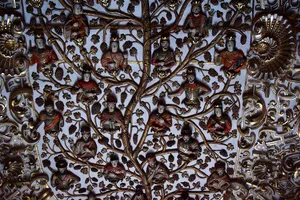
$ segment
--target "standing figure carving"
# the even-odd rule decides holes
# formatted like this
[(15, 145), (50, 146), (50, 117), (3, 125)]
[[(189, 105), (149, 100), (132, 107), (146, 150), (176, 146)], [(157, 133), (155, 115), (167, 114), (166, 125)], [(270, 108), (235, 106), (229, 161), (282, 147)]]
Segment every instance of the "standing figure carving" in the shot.
[(153, 72), (160, 78), (164, 78), (165, 77), (171, 72), (171, 68), (176, 64), (175, 54), (173, 49), (170, 47), (170, 43), (169, 36), (166, 36), (166, 35), (162, 37), (160, 41), (160, 47), (155, 50), (154, 51), (152, 55), (152, 63), (155, 67)]
[(64, 159), (62, 155), (59, 156), (55, 158), (56, 164), (56, 166), (58, 170), (53, 172), (53, 174), (51, 178), (51, 186), (54, 187), (59, 190), (63, 191), (67, 191), (77, 183), (80, 181), (80, 178), (72, 172), (67, 169), (67, 165), (68, 165), (67, 161)]
[(155, 153), (149, 152), (151, 153), (147, 153), (146, 157), (148, 164), (147, 170), (148, 182), (152, 184), (163, 184), (168, 178), (169, 180), (169, 175), (170, 173), (168, 168), (162, 163), (157, 161), (155, 155)]
[(61, 128), (64, 124), (63, 118), (62, 114), (58, 111), (54, 109), (54, 103), (51, 99), (47, 99), (44, 104), (45, 109), (40, 112), (39, 117), (32, 131), (35, 132), (43, 122), (45, 124), (44, 128), (45, 134), (49, 134), (52, 136), (57, 136), (58, 134), (61, 130)]
[(234, 75), (244, 68), (246, 67), (247, 61), (244, 54), (242, 50), (236, 48), (235, 33), (231, 32), (227, 34), (226, 39), (226, 48), (220, 51), (217, 51), (218, 55), (216, 57), (215, 61), (216, 65), (223, 65), (221, 69), (225, 71), (228, 75)]
[(187, 81), (181, 84), (180, 88), (176, 91), (170, 93), (170, 96), (175, 97), (182, 94), (184, 91), (186, 96), (184, 99), (183, 102), (188, 108), (194, 108), (199, 109), (200, 107), (200, 100), (202, 96), (207, 94), (211, 92), (211, 89), (207, 85), (202, 82), (197, 80), (196, 78), (195, 67), (191, 66), (187, 68), (187, 73), (186, 71), (187, 77)]
[(151, 114), (149, 120), (149, 126), (150, 126), (152, 131), (159, 134), (159, 135), (165, 133), (170, 130), (170, 128), (172, 125), (172, 117), (169, 111), (166, 110), (166, 103), (164, 99), (159, 99), (157, 106), (157, 110), (154, 110)]
[(37, 64), (37, 72), (44, 72), (47, 70), (51, 70), (52, 72), (53, 64), (55, 67), (55, 63), (59, 60), (58, 59), (57, 55), (51, 46), (46, 45), (46, 40), (44, 36), (43, 30), (38, 29), (34, 31), (34, 36), (35, 46), (29, 49), (29, 51), (27, 55), (29, 59), (29, 65), (32, 65)]
[(97, 150), (97, 145), (93, 138), (91, 138), (91, 131), (89, 126), (88, 125), (84, 125), (83, 127), (82, 125), (81, 131), (82, 137), (77, 140), (75, 144), (74, 143), (73, 139), (70, 139), (69, 142), (71, 146), (71, 148), (79, 159), (80, 157), (81, 159), (86, 161), (90, 159), (95, 157)]
[(191, 161), (197, 159), (197, 158), (200, 154), (201, 148), (198, 143), (197, 139), (193, 138), (192, 135), (192, 127), (188, 124), (184, 124), (181, 132), (182, 138), (179, 139), (178, 144), (179, 158), (185, 161)]
[(73, 93), (77, 92), (77, 103), (80, 102), (84, 104), (90, 105), (91, 104), (96, 100), (97, 100), (97, 95), (99, 95), (101, 91), (96, 82), (96, 81), (91, 78), (91, 68), (85, 62), (82, 67), (82, 79), (78, 80), (75, 84), (72, 90), (72, 94)]
[(119, 109), (117, 107), (116, 109), (117, 98), (113, 93), (109, 93), (107, 97), (107, 108), (104, 109), (102, 113), (100, 118), (102, 127), (105, 132), (113, 133), (117, 131), (117, 130), (124, 129), (124, 122), (125, 120), (123, 115)]
[(201, 4), (202, 0), (193, 0), (192, 3), (191, 13), (187, 16), (183, 25), (183, 31), (188, 33), (188, 35), (195, 43), (199, 41), (203, 36), (207, 35), (207, 31), (205, 29), (205, 25), (207, 17), (206, 16), (201, 10)]
[(83, 9), (82, 0), (74, 0), (73, 2), (72, 13), (70, 13), (66, 20), (66, 22), (64, 26), (64, 35), (66, 40), (74, 41), (75, 44), (79, 46), (83, 46), (85, 43), (86, 37), (88, 36), (89, 32), (88, 20), (86, 16), (83, 13)]
[(119, 163), (119, 159), (117, 155), (115, 154), (114, 154), (110, 156), (110, 162), (105, 165), (104, 170), (104, 175), (105, 179), (109, 180), (111, 182), (116, 182), (120, 181), (124, 179), (126, 175), (126, 172), (123, 164)]
[(226, 190), (230, 187), (230, 179), (229, 175), (225, 172), (226, 166), (225, 168), (225, 163), (222, 161), (217, 161), (215, 164), (215, 171), (211, 173), (207, 180), (206, 186), (210, 191), (217, 192), (222, 192)]
[(110, 46), (107, 52), (104, 53), (101, 59), (101, 63), (104, 69), (105, 68), (108, 72), (109, 74), (114, 75), (118, 75), (120, 71), (124, 70), (127, 65), (127, 54), (122, 52), (120, 49), (119, 44), (118, 36), (116, 33), (112, 33), (111, 41), (110, 42)]
[(222, 101), (220, 100), (216, 100), (214, 104), (214, 114), (209, 117), (207, 124), (207, 128), (208, 132), (210, 132), (213, 139), (216, 140), (220, 140), (222, 139), (229, 134), (230, 131), (232, 126), (231, 121), (228, 115), (224, 113), (223, 114), (222, 105)]

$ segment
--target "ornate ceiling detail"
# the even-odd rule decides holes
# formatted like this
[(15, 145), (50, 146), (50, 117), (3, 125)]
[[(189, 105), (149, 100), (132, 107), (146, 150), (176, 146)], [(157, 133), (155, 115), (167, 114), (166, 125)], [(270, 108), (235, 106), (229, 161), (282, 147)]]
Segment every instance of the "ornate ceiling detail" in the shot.
[(141, 199), (155, 200), (256, 199), (299, 199), (300, 115), (299, 11), (300, 3), (295, 1), (245, 0), (189, 0), (183, 1), (149, 0), (62, 0), (54, 1), (32, 0), (25, 1), (13, 0), (0, 3), (0, 115), (0, 195), (3, 200), (106, 199), (136, 200)]

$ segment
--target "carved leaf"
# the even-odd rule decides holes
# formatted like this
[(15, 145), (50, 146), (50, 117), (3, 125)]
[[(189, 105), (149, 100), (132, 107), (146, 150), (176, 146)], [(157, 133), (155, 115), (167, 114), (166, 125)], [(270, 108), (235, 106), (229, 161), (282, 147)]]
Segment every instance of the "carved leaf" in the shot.
[(206, 52), (205, 51), (204, 58), (207, 62), (211, 62), (212, 61), (212, 57), (210, 52)]
[(97, 141), (101, 144), (106, 145), (107, 145), (109, 141), (109, 139), (103, 136), (102, 138)]
[(75, 170), (79, 170), (83, 167), (81, 165), (77, 165), (75, 166), (74, 167)]
[(168, 158), (169, 162), (173, 162), (174, 161), (174, 157), (171, 153)]
[(240, 40), (241, 44), (245, 45), (244, 44), (246, 43), (247, 39), (246, 35), (242, 35)]
[(127, 164), (128, 168), (130, 168), (134, 167), (133, 163), (130, 161), (128, 161)]
[[(103, 53), (107, 52), (108, 48), (108, 47), (107, 43), (103, 42), (100, 46), (100, 48)], [(95, 45), (95, 42), (94, 43)]]
[(98, 102), (95, 102), (92, 107), (91, 110), (93, 115), (94, 115), (100, 112), (101, 106), (102, 105)]
[(74, 125), (71, 125), (69, 128), (69, 134), (72, 135), (77, 129), (78, 128)]
[(218, 29), (215, 27), (213, 27), (212, 30), (212, 35), (214, 36), (218, 33)]
[(241, 16), (237, 18), (234, 23), (236, 27), (237, 26), (240, 26), (242, 23), (242, 17)]
[(173, 140), (171, 140), (167, 142), (167, 146), (169, 147), (173, 147), (171, 146), (175, 145), (176, 142)]
[(57, 109), (61, 111), (65, 110), (64, 109), (64, 103), (61, 101), (57, 101), (56, 104)]
[(181, 38), (177, 38), (179, 39), (176, 39), (176, 45), (180, 48), (184, 47), (183, 46), (183, 40)]
[(134, 134), (133, 139), (134, 144), (137, 144), (138, 140), (138, 134)]
[(231, 12), (233, 11), (228, 11), (226, 14), (226, 19), (228, 22), (231, 18), (233, 13)]
[(178, 105), (179, 103), (180, 105), (180, 99), (177, 97), (175, 97), (172, 99), (174, 103)]
[(42, 106), (44, 103), (44, 102), (43, 98), (40, 97), (36, 99), (35, 102), (38, 106)]
[(127, 92), (123, 91), (121, 94), (121, 103), (123, 104), (125, 101), (127, 97)]
[(61, 81), (63, 77), (63, 69), (60, 67), (58, 67), (55, 72), (55, 77), (59, 80)]
[(165, 25), (167, 22), (165, 18), (163, 16), (160, 21), (161, 26), (162, 25)]
[(218, 0), (212, 0), (210, 1), (213, 5), (217, 6), (215, 5), (218, 5), (219, 1), (218, 3)]
[(229, 156), (228, 155), (227, 151), (224, 149), (223, 148), (220, 152), (221, 155), (225, 157)]
[(135, 10), (135, 6), (131, 3), (130, 4), (129, 2), (128, 7), (127, 9), (128, 13), (133, 13)]
[(132, 41), (126, 41), (123, 45), (123, 49), (125, 50), (131, 48), (132, 46)]
[(141, 160), (143, 162), (147, 159), (142, 155), (140, 155), (138, 156), (139, 160)]
[(218, 72), (213, 68), (210, 68), (208, 72), (209, 75), (213, 77), (214, 77), (218, 76)]
[(166, 16), (169, 21), (172, 19), (172, 14), (169, 12), (167, 12)]
[(62, 35), (62, 28), (58, 26), (54, 26), (54, 28), (53, 26), (54, 30), (58, 35)]

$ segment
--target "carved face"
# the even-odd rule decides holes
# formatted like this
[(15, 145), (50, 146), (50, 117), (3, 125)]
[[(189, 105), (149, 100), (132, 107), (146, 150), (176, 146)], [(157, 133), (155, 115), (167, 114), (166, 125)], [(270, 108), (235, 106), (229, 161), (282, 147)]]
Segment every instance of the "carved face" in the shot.
[(74, 4), (73, 9), (73, 14), (78, 15), (82, 14), (83, 9), (82, 6), (83, 5), (78, 4)]
[(163, 51), (167, 51), (169, 48), (169, 41), (165, 40), (161, 41), (161, 47)]
[(43, 38), (39, 38), (35, 39), (35, 42), (38, 49), (43, 49), (45, 46), (45, 42)]
[(112, 161), (111, 162), (111, 163), (113, 167), (117, 167), (118, 164), (118, 160), (114, 160)]
[(201, 10), (199, 6), (193, 6), (192, 8), (192, 12), (194, 15), (198, 15), (199, 14)]
[(58, 170), (60, 173), (64, 173), (66, 171), (66, 167), (61, 167), (63, 168), (58, 168)]
[(84, 72), (83, 77), (84, 82), (89, 82), (90, 80), (91, 75), (89, 73), (85, 73)]
[(184, 135), (183, 138), (184, 142), (188, 142), (190, 138), (190, 136), (186, 135)]
[(109, 112), (114, 112), (115, 107), (115, 103), (111, 102), (107, 102), (109, 103), (107, 104)]
[(224, 174), (224, 169), (222, 168), (217, 168), (216, 171), (220, 177), (221, 176)]
[(118, 51), (118, 42), (115, 42), (115, 41), (111, 43), (111, 50), (114, 54), (115, 53)]
[(219, 117), (223, 116), (222, 115), (222, 109), (219, 107), (215, 107), (214, 111), (216, 116)]
[(192, 74), (188, 74), (187, 78), (189, 83), (194, 83), (195, 79), (195, 76)]
[(49, 105), (45, 107), (46, 112), (48, 115), (52, 115), (54, 110), (54, 107), (51, 105)]
[(233, 52), (235, 46), (235, 42), (231, 40), (226, 43), (227, 49), (229, 52)]
[(101, 3), (103, 7), (108, 7), (110, 5), (111, 1), (112, 0), (101, 0), (101, 2), (99, 3)]
[(155, 158), (150, 158), (146, 160), (148, 161), (148, 162), (151, 167), (155, 166), (156, 160)]
[(161, 114), (164, 112), (165, 108), (165, 106), (163, 105), (159, 105), (158, 108), (158, 113)]
[(82, 137), (85, 142), (88, 142), (90, 138), (90, 133), (85, 133), (81, 135), (83, 136)]

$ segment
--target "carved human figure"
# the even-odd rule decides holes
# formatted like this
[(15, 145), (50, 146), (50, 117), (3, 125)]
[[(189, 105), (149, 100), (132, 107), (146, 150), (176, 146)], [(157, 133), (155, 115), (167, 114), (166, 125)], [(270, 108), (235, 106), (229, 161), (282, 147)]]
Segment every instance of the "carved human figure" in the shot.
[(104, 175), (105, 179), (109, 180), (111, 182), (117, 182), (124, 179), (126, 175), (126, 172), (123, 164), (119, 163), (118, 155), (114, 154), (110, 156), (110, 162), (105, 165), (104, 170)]
[(111, 93), (107, 95), (107, 108), (104, 109), (100, 117), (101, 123), (103, 130), (108, 132), (113, 133), (116, 131), (124, 128), (124, 117), (120, 110), (117, 108), (116, 107), (117, 99), (115, 95)]
[(152, 63), (155, 67), (153, 72), (158, 75), (159, 78), (163, 78), (167, 76), (171, 71), (171, 69), (176, 63), (175, 55), (174, 51), (170, 46), (170, 41), (168, 36), (163, 36), (160, 41), (160, 47), (155, 50), (154, 51), (152, 55)]
[(231, 182), (230, 186), (227, 190), (223, 197), (224, 200), (245, 200), (247, 197), (249, 192), (246, 186), (246, 184), (239, 180), (231, 180)]
[(82, 79), (78, 80), (75, 84), (72, 90), (72, 94), (73, 93), (77, 92), (77, 103), (80, 102), (84, 104), (88, 104), (88, 105), (92, 104), (96, 99), (97, 101), (97, 94), (98, 96), (101, 92), (100, 87), (99, 89), (98, 85), (95, 80), (91, 79), (91, 69), (87, 64), (83, 64), (82, 71)]
[(112, 75), (116, 75), (119, 74), (120, 71), (124, 70), (127, 65), (127, 54), (124, 53), (120, 50), (118, 38), (117, 34), (113, 33), (111, 38), (110, 45), (110, 46), (107, 52), (104, 53), (101, 59), (101, 63), (104, 68)]
[(152, 153), (147, 153), (146, 158), (148, 163), (147, 170), (148, 182), (151, 184), (162, 184), (167, 180), (169, 179), (169, 175), (170, 173), (168, 168), (162, 163), (157, 161), (154, 153), (150, 152)]
[(150, 116), (149, 121), (148, 123), (151, 128), (152, 131), (158, 133), (165, 133), (170, 130), (170, 128), (172, 125), (172, 117), (170, 113), (166, 109), (165, 111), (166, 105), (165, 100), (163, 99), (158, 100), (157, 109), (152, 112)]
[(77, 156), (79, 158), (86, 161), (90, 159), (95, 157), (97, 150), (97, 146), (95, 141), (91, 137), (91, 131), (89, 126), (88, 125), (84, 125), (83, 127), (82, 125), (81, 131), (82, 137), (77, 140), (75, 144), (74, 143), (73, 139), (70, 139), (69, 141), (71, 148)]
[(235, 35), (235, 34), (231, 32), (227, 34), (226, 39), (226, 46), (225, 50), (217, 51), (217, 55), (215, 60), (215, 64), (218, 65), (223, 65), (221, 69), (230, 74), (234, 74), (239, 73), (241, 69), (245, 68), (247, 61), (243, 52), (243, 51), (236, 48)]
[(80, 181), (80, 178), (72, 172), (67, 169), (67, 161), (63, 158), (57, 158), (56, 161), (56, 166), (58, 170), (54, 172), (51, 178), (51, 185), (57, 189), (63, 191), (67, 191), (73, 186)]
[(230, 186), (230, 179), (229, 175), (225, 172), (225, 163), (222, 161), (217, 161), (215, 164), (215, 171), (211, 173), (207, 180), (206, 186), (210, 191), (217, 192), (221, 192), (227, 190)]
[(73, 2), (72, 13), (70, 13), (66, 20), (66, 22), (64, 26), (64, 35), (66, 40), (75, 41), (73, 42), (79, 46), (80, 46), (84, 45), (86, 37), (88, 36), (89, 32), (88, 21), (87, 17), (83, 14), (83, 11), (82, 0), (74, 0)]
[(135, 193), (131, 199), (132, 200), (147, 200), (146, 194), (143, 192), (142, 188), (139, 188), (138, 185)]
[(174, 97), (181, 95), (184, 91), (186, 96), (184, 99), (183, 102), (188, 108), (194, 108), (199, 109), (200, 107), (200, 99), (205, 95), (210, 94), (211, 90), (207, 85), (202, 82), (197, 80), (196, 78), (195, 67), (191, 66), (187, 68), (187, 81), (181, 84), (180, 88), (176, 91), (175, 92), (171, 92), (169, 96)]
[(61, 130), (61, 128), (64, 124), (63, 118), (62, 114), (58, 111), (54, 109), (54, 103), (52, 100), (48, 99), (47, 99), (44, 104), (45, 109), (43, 110), (39, 113), (39, 117), (32, 131), (35, 132), (43, 122), (45, 124), (44, 129), (44, 130), (46, 134), (50, 134), (52, 136), (57, 136), (57, 135)]
[(216, 100), (214, 104), (214, 114), (209, 117), (207, 124), (207, 128), (208, 132), (210, 132), (213, 139), (216, 140), (220, 140), (222, 139), (229, 134), (230, 131), (232, 126), (231, 120), (227, 114), (223, 113), (222, 108), (222, 101), (220, 100)]
[(44, 72), (47, 70), (52, 70), (53, 64), (55, 67), (55, 65), (58, 60), (57, 54), (55, 52), (51, 46), (46, 45), (46, 40), (44, 36), (44, 34), (42, 30), (36, 30), (34, 34), (35, 46), (30, 48), (29, 51), (27, 55), (28, 57), (29, 65), (32, 65), (37, 64), (37, 72)]
[(182, 137), (179, 139), (177, 147), (179, 152), (179, 158), (185, 161), (191, 161), (197, 159), (197, 158), (200, 154), (201, 150), (201, 148), (197, 140), (198, 139), (193, 138), (192, 135), (192, 129), (190, 125), (188, 124), (184, 124), (181, 132)]
[(191, 13), (187, 16), (183, 25), (183, 31), (188, 33), (188, 35), (193, 41), (194, 42), (198, 42), (202, 37), (206, 35), (205, 24), (207, 18), (205, 14), (201, 10), (201, 4), (202, 0), (193, 0), (192, 3)]

